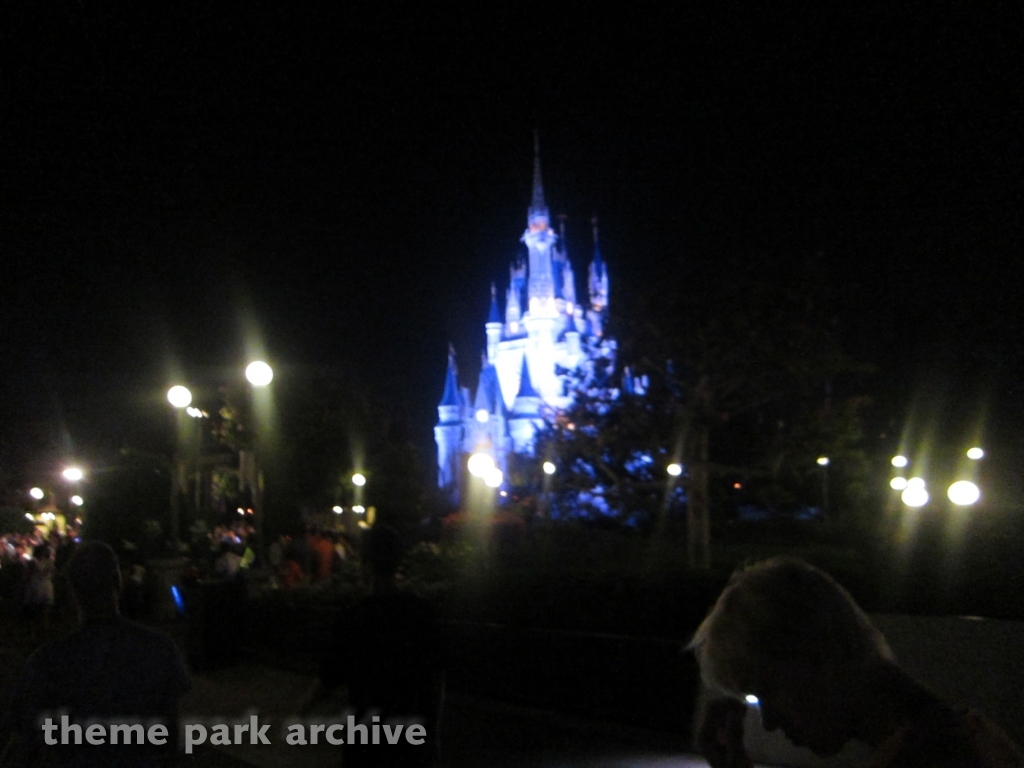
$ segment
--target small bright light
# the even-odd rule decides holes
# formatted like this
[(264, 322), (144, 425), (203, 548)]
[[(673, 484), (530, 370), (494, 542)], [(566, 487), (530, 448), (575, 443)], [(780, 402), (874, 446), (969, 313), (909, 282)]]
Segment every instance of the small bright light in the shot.
[(817, 459), (816, 462), (818, 465), (824, 467), (830, 465), (830, 458), (823, 456)]
[(484, 477), (487, 471), (494, 467), (494, 462), (492, 457), (484, 453), (475, 453), (468, 459), (468, 468), (470, 473), (476, 477)]
[(566, 306), (566, 310), (567, 314), (572, 315), (574, 310), (574, 306), (571, 302), (567, 302)]
[(56, 515), (51, 512), (47, 512), (40, 515), (44, 521), (51, 522), (56, 519)]
[(517, 321), (512, 321), (509, 326), (510, 333), (514, 334), (518, 333), (519, 325)]
[(194, 407), (190, 406), (186, 408), (186, 412), (190, 417), (199, 419), (205, 417), (206, 415), (201, 409)]
[(906, 478), (902, 477), (893, 477), (889, 483), (890, 487), (894, 490), (901, 491), (908, 487), (908, 482)]
[(740, 489), (742, 488), (742, 484), (739, 482), (735, 482), (732, 487), (735, 489)]
[(919, 477), (912, 477), (907, 481), (906, 488), (925, 489), (926, 484), (923, 478)]
[(365, 476), (361, 473), (357, 473), (353, 474), (352, 479), (353, 484), (359, 487), (365, 486), (366, 482)]
[(963, 480), (952, 483), (948, 488), (947, 495), (950, 501), (959, 506), (969, 506), (974, 504), (980, 499), (980, 491), (977, 485), (969, 481)]
[(915, 508), (923, 506), (928, 503), (930, 497), (924, 487), (909, 486), (901, 493), (901, 499), (906, 506)]
[(749, 694), (744, 697), (747, 703), (752, 706), (759, 706), (759, 701), (758, 697), (752, 694)]
[(260, 387), (269, 385), (273, 379), (273, 370), (268, 364), (262, 361), (256, 361), (249, 364), (246, 369), (245, 374), (247, 379), (253, 386)]
[(25, 518), (29, 520), (34, 520), (34, 516), (30, 513), (25, 513)]
[(343, 510), (344, 509), (340, 506), (335, 505), (332, 509), (332, 511), (336, 514), (342, 514)]
[(505, 491), (500, 491), (500, 496), (505, 497), (507, 497), (508, 493)]
[(83, 480), (84, 474), (82, 470), (76, 467), (70, 467), (63, 470), (62, 474), (65, 479), (72, 482), (77, 482)]
[(481, 408), (476, 411), (475, 416), (476, 420), (481, 423), (486, 423), (489, 419), (489, 412), (485, 409)]
[(71, 496), (70, 500), (73, 505), (77, 506), (83, 506), (84, 502), (83, 498), (79, 495), (75, 495)]
[(488, 487), (497, 488), (503, 483), (503, 472), (498, 468), (493, 466), (487, 470), (483, 477), (485, 483)]
[(175, 385), (170, 388), (167, 393), (167, 398), (171, 405), (176, 408), (185, 408), (191, 404), (192, 400), (192, 394), (187, 387), (180, 385)]
[(365, 511), (365, 507), (361, 505), (356, 505), (352, 507), (353, 512), (357, 513), (358, 514), (363, 514)]
[(29, 495), (36, 500), (41, 500), (44, 498), (45, 494), (42, 488), (34, 487), (29, 491)]
[(544, 473), (548, 475), (551, 475), (555, 473), (557, 468), (556, 468), (555, 464), (549, 461), (545, 461), (542, 466)]
[(243, 515), (246, 513), (245, 512), (244, 508), (239, 507), (238, 509), (237, 507), (237, 512), (239, 515)]
[(966, 454), (968, 458), (974, 460), (978, 460), (982, 459), (986, 455), (983, 449), (979, 447), (973, 447), (968, 450)]
[(905, 456), (901, 455), (895, 455), (891, 460), (892, 466), (899, 468), (904, 468), (909, 465), (909, 460)]
[(682, 473), (682, 468), (680, 464), (676, 463), (670, 463), (666, 469), (667, 473), (671, 476), (676, 477), (680, 476)]

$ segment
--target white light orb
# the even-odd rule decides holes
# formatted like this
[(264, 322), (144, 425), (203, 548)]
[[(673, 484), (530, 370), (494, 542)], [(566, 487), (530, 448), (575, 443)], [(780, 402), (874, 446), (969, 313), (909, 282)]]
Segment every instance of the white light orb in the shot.
[(360, 487), (365, 486), (366, 482), (366, 477), (361, 473), (356, 472), (352, 477), (352, 481), (354, 485)]
[(969, 506), (974, 504), (980, 499), (980, 490), (976, 484), (967, 480), (963, 480), (952, 483), (947, 490), (947, 496), (952, 503), (959, 506)]
[(480, 423), (484, 423), (488, 422), (489, 418), (489, 412), (485, 409), (481, 408), (476, 411), (475, 416), (476, 420)]
[(493, 466), (484, 473), (483, 479), (486, 485), (491, 488), (497, 488), (503, 483), (503, 472), (498, 468)]
[(923, 478), (914, 476), (910, 478), (907, 482), (906, 488), (925, 489), (926, 484)]
[(892, 466), (899, 468), (905, 468), (909, 463), (908, 459), (902, 455), (895, 455), (891, 460)]
[(823, 456), (817, 459), (816, 462), (818, 465), (824, 467), (830, 465), (830, 458)]
[(545, 461), (542, 466), (544, 473), (548, 475), (552, 475), (556, 472), (556, 468), (555, 464), (549, 461)]
[(65, 479), (72, 482), (77, 482), (83, 480), (84, 474), (80, 468), (74, 467), (69, 467), (63, 470), (62, 474)]
[(358, 514), (362, 514), (366, 511), (365, 510), (364, 506), (360, 505), (356, 505), (352, 507), (353, 512), (357, 513)]
[(921, 507), (928, 503), (930, 497), (927, 491), (924, 487), (913, 486), (909, 486), (901, 493), (901, 499), (906, 506), (914, 508)]
[(27, 520), (34, 521), (34, 517), (32, 513), (25, 513), (25, 517)]
[(247, 379), (254, 387), (260, 387), (269, 385), (273, 379), (273, 370), (266, 362), (260, 361), (254, 361), (247, 366), (245, 373)]
[(759, 700), (757, 696), (752, 694), (748, 694), (744, 697), (747, 704), (755, 707), (759, 705)]
[(77, 494), (70, 497), (71, 503), (76, 506), (83, 506), (84, 502), (83, 498)]
[(336, 514), (342, 514), (343, 510), (344, 509), (340, 506), (335, 505), (337, 506), (332, 507), (332, 511)]
[(894, 490), (902, 491), (908, 487), (908, 482), (906, 478), (902, 477), (893, 477), (889, 483), (890, 487)]
[(671, 476), (676, 477), (680, 476), (682, 473), (682, 468), (680, 464), (676, 463), (670, 463), (666, 469), (667, 473)]
[(981, 448), (976, 446), (969, 449), (966, 454), (969, 459), (976, 460), (981, 460), (985, 455), (985, 451)]
[(494, 461), (492, 457), (484, 453), (474, 453), (468, 460), (468, 467), (470, 474), (476, 477), (483, 477), (488, 470), (494, 467)]
[(170, 388), (167, 393), (167, 399), (172, 406), (179, 409), (188, 407), (192, 401), (192, 394), (187, 387), (180, 385), (175, 385)]
[(44, 491), (40, 488), (36, 487), (30, 488), (29, 494), (33, 499), (38, 500), (42, 500), (45, 495)]

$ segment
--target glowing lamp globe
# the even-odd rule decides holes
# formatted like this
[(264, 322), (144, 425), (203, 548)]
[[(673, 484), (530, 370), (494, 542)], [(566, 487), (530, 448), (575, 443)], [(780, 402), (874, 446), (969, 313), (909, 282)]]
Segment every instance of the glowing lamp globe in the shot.
[(911, 477), (907, 482), (906, 488), (925, 489), (926, 485), (924, 479), (920, 477)]
[(926, 489), (922, 486), (909, 486), (901, 493), (901, 499), (906, 506), (914, 508), (921, 507), (928, 503), (930, 498)]
[(82, 470), (76, 467), (69, 467), (62, 471), (62, 475), (67, 481), (76, 482), (83, 480), (84, 474)]
[(889, 483), (890, 487), (894, 490), (902, 491), (908, 487), (908, 482), (906, 478), (902, 477), (893, 477)]
[(682, 468), (680, 464), (676, 463), (672, 463), (667, 466), (666, 470), (669, 475), (675, 477), (679, 477), (682, 473)]
[(545, 474), (550, 475), (554, 474), (556, 472), (556, 468), (555, 464), (549, 461), (545, 461), (542, 466), (542, 468)]
[(192, 394), (187, 387), (180, 385), (175, 385), (170, 388), (167, 393), (167, 399), (172, 406), (179, 409), (188, 407), (192, 401)]
[(895, 455), (891, 460), (892, 466), (899, 468), (904, 468), (908, 465), (909, 461), (905, 456), (901, 455)]
[(503, 472), (498, 468), (493, 466), (487, 470), (483, 477), (485, 484), (491, 488), (497, 488), (503, 483)]
[(245, 374), (248, 381), (255, 387), (260, 387), (269, 385), (273, 379), (273, 370), (266, 362), (260, 361), (256, 361), (249, 364), (246, 369)]
[(978, 460), (982, 459), (986, 455), (983, 449), (979, 447), (973, 447), (968, 450), (966, 454), (968, 458), (974, 460)]
[(342, 514), (343, 510), (344, 509), (340, 506), (336, 505), (332, 507), (332, 511), (336, 514)]
[(476, 420), (480, 423), (484, 423), (488, 422), (489, 418), (489, 412), (485, 409), (481, 408), (476, 411), (475, 416)]
[(76, 506), (83, 506), (84, 502), (83, 498), (77, 494), (70, 497), (71, 503)]
[(747, 694), (744, 698), (747, 704), (755, 707), (759, 705), (759, 700), (757, 696), (752, 694)]
[(481, 478), (485, 476), (486, 472), (494, 467), (494, 461), (492, 457), (484, 453), (474, 453), (469, 459), (467, 464), (469, 471), (473, 476)]
[(830, 465), (830, 458), (823, 456), (817, 459), (816, 462), (818, 465), (824, 467)]
[(38, 500), (42, 500), (44, 497), (44, 491), (40, 488), (34, 487), (28, 492), (32, 499)]
[(366, 479), (364, 475), (360, 473), (355, 473), (352, 477), (353, 484), (359, 487), (365, 486), (366, 482)]
[(952, 483), (947, 490), (947, 496), (952, 503), (959, 506), (970, 506), (976, 503), (980, 497), (980, 490), (977, 485), (969, 481), (963, 480)]

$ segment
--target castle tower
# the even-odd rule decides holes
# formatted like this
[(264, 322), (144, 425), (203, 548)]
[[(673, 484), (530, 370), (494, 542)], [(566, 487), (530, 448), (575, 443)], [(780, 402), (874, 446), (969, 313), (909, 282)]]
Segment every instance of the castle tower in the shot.
[(548, 209), (545, 202), (541, 173), (538, 136), (535, 131), (535, 150), (533, 188), (531, 204), (528, 210), (528, 226), (521, 239), (528, 249), (529, 257), (528, 302), (527, 311), (531, 314), (555, 314), (555, 289), (552, 271), (552, 249), (556, 240), (555, 234), (550, 227)]
[(438, 421), (434, 428), (438, 465), (438, 487), (449, 490), (453, 500), (457, 502), (461, 471), (461, 450), (464, 428), (463, 424), (464, 410), (461, 394), (458, 384), (454, 350), (450, 347), (443, 395), (438, 406)]
[(487, 363), (493, 363), (497, 354), (499, 343), (501, 339), (503, 324), (498, 310), (496, 292), (496, 287), (494, 283), (491, 284), (491, 299), (488, 317), (485, 327), (487, 342)]
[(608, 304), (609, 284), (607, 271), (601, 256), (599, 242), (598, 221), (596, 216), (592, 219), (593, 226), (594, 248), (593, 258), (590, 264), (588, 284), (590, 305), (587, 315), (590, 321), (593, 335), (602, 337), (606, 310)]
[(522, 454), (533, 455), (537, 432), (545, 426), (543, 420), (540, 416), (541, 396), (533, 387), (528, 362), (525, 356), (523, 357), (519, 391), (515, 399), (512, 412), (508, 422), (513, 451)]

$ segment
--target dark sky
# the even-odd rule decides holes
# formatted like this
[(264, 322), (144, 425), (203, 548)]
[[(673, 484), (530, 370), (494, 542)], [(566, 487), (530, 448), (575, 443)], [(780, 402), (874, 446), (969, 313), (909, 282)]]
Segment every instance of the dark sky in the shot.
[(566, 213), (576, 275), (585, 273), (591, 215), (599, 212), (614, 304), (676, 279), (692, 264), (712, 267), (724, 254), (747, 253), (772, 281), (810, 253), (843, 288), (843, 330), (849, 351), (878, 365), (879, 391), (896, 414), (915, 396), (1007, 413), (1002, 430), (1020, 420), (1022, 232), (1022, 25), (1017, 4), (958, 14), (939, 9), (758, 12), (745, 6), (660, 13), (652, 5), (542, 13), (510, 4), (480, 10), (336, 3), (126, 4), (68, 1), (27, 6), (4, 21), (0, 86), (0, 335), (2, 440), (19, 441), (28, 420), (67, 437), (72, 448), (119, 443), (141, 425), (164, 422), (163, 392), (172, 380), (233, 375), (259, 345), (282, 371), (323, 366), (349, 370), (405, 409), (428, 444), (450, 339), (469, 362), (480, 354), (490, 281), (504, 287), (529, 202), (533, 128), (540, 130), (546, 190), (552, 213)]

